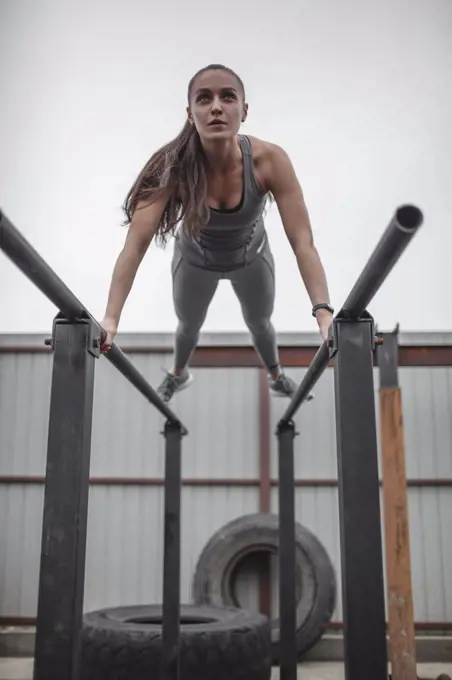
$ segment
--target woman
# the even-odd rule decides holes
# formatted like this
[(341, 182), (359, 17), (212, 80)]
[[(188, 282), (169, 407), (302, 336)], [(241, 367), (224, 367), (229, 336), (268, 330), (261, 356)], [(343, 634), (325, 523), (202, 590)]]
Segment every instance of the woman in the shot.
[(174, 307), (179, 321), (175, 336), (174, 363), (157, 390), (163, 401), (169, 402), (174, 393), (188, 386), (192, 380), (188, 366), (209, 306), (221, 278), (229, 280), (240, 302), (244, 319), (261, 360), (268, 372), (270, 390), (276, 395), (292, 397), (297, 386), (280, 367), (275, 331), (271, 322), (275, 296), (274, 264), (263, 220), (264, 209), (268, 198), (276, 201), (285, 232), (295, 255), (301, 276), (311, 300), (322, 339), (326, 339), (333, 312), (330, 306), (326, 277), (314, 244), (310, 223), (301, 188), (287, 154), (278, 146), (253, 137), (239, 135), (240, 124), (246, 120), (248, 111), (243, 83), (232, 70), (222, 65), (213, 64), (203, 68), (194, 75), (188, 86), (187, 120), (179, 135), (155, 153), (144, 167), (126, 197), (124, 208), (129, 228), (124, 247), (115, 264), (104, 318), (100, 325), (108, 332), (101, 350), (108, 351), (116, 335), (121, 313), (140, 264), (154, 236), (165, 245), (169, 235), (175, 236), (172, 270)]

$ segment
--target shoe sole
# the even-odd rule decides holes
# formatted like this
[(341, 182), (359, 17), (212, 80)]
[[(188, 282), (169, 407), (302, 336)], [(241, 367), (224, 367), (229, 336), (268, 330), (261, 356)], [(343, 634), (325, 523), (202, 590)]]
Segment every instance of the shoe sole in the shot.
[[(278, 392), (276, 392), (270, 388), (270, 391), (273, 397), (278, 398), (288, 398), (292, 399), (294, 395), (288, 395), (284, 393)], [(309, 394), (305, 401), (310, 401), (314, 399), (314, 394)]]
[(190, 374), (189, 378), (176, 389), (171, 397), (168, 401), (165, 401), (162, 396), (157, 393), (159, 397), (164, 403), (169, 404), (176, 394), (184, 390), (190, 386), (193, 383), (194, 379), (192, 375)]

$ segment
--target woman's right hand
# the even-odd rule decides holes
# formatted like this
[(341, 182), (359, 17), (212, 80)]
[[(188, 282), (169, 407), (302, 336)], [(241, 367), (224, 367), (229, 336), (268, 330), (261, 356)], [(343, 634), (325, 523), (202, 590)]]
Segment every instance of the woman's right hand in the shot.
[(106, 336), (104, 340), (101, 344), (101, 352), (107, 352), (110, 350), (117, 332), (117, 322), (113, 319), (109, 317), (105, 317), (100, 323), (101, 328), (106, 332)]

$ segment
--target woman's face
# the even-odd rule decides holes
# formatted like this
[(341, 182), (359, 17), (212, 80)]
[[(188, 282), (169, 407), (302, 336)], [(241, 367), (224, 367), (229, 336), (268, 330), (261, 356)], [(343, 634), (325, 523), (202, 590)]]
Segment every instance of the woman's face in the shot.
[(206, 139), (224, 139), (236, 135), (242, 122), (246, 119), (248, 107), (243, 98), (243, 92), (240, 84), (234, 75), (222, 70), (208, 70), (198, 75), (193, 83), (190, 95), (190, 103), (187, 109), (188, 116), (195, 126), (201, 138)]

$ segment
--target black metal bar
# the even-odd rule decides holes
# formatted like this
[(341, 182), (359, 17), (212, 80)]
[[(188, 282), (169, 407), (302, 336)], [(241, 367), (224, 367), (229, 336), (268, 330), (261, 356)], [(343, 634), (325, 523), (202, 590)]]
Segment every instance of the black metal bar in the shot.
[[(0, 210), (0, 248), (61, 312), (66, 319), (87, 318), (97, 325), (98, 330), (97, 334), (100, 338), (102, 330), (99, 324), (88, 310), (75, 296), (72, 292), (3, 213)], [(162, 401), (154, 390), (115, 343), (105, 356), (147, 399), (158, 411), (172, 422), (180, 423), (179, 419), (167, 405)], [(184, 428), (184, 434), (188, 431)]]
[(36, 634), (34, 680), (77, 680), (78, 638), (82, 622), (89, 481), (95, 357), (88, 349), (91, 332), (89, 321), (77, 323), (57, 322), (54, 327), (54, 357), (49, 422), (47, 460)]
[(124, 354), (117, 345), (113, 344), (112, 348), (105, 356), (144, 397), (163, 415), (171, 422), (182, 428), (182, 434), (187, 434), (187, 429), (182, 424), (179, 419), (169, 407), (163, 402), (155, 391), (129, 359)]
[(378, 467), (372, 351), (374, 329), (372, 320), (350, 321), (340, 319), (334, 321), (334, 330), (337, 346), (337, 353), (334, 366), (338, 468), (343, 607), (344, 615), (344, 655), (346, 680), (387, 680), (388, 676), (385, 618), (385, 610)]
[(396, 209), (394, 215), (346, 300), (339, 315), (354, 319), (359, 318), (363, 312), (369, 305), (378, 290), (423, 222), (423, 215), (420, 209), (412, 205), (404, 205)]
[(0, 247), (11, 260), (58, 309), (69, 319), (82, 318), (85, 314), (84, 307), (76, 297), (38, 253), (2, 212), (0, 210)]
[[(423, 215), (419, 208), (411, 205), (406, 205), (398, 207), (393, 217), (336, 318), (358, 319), (363, 313), (403, 252), (423, 221)], [(332, 343), (328, 341), (321, 346), (315, 356), (303, 380), (282, 417), (281, 422), (287, 422), (294, 417), (299, 408), (324, 371), (335, 352), (328, 350)]]
[(395, 331), (391, 333), (379, 333), (379, 339), (383, 342), (377, 346), (376, 355), (377, 353), (377, 363), (379, 370), (380, 388), (395, 388), (399, 387), (398, 380), (398, 326)]
[(324, 342), (320, 347), (313, 359), (300, 385), (288, 406), (282, 417), (281, 422), (289, 422), (298, 410), (301, 405), (308, 397), (311, 391), (326, 368), (334, 353), (329, 350), (328, 342)]
[(280, 637), (279, 646), (280, 668), (280, 680), (296, 680), (297, 676), (296, 616), (295, 539), (295, 494), (294, 471), (294, 447), (295, 427), (293, 421), (279, 423), (277, 432), (278, 440), (279, 488), (278, 496), (279, 508), (279, 579)]
[(181, 499), (181, 446), (182, 430), (180, 425), (167, 421), (164, 433), (166, 440), (165, 463), (165, 489), (163, 589), (162, 658), (162, 680), (178, 680), (180, 673), (179, 645), (180, 615), (180, 525)]

